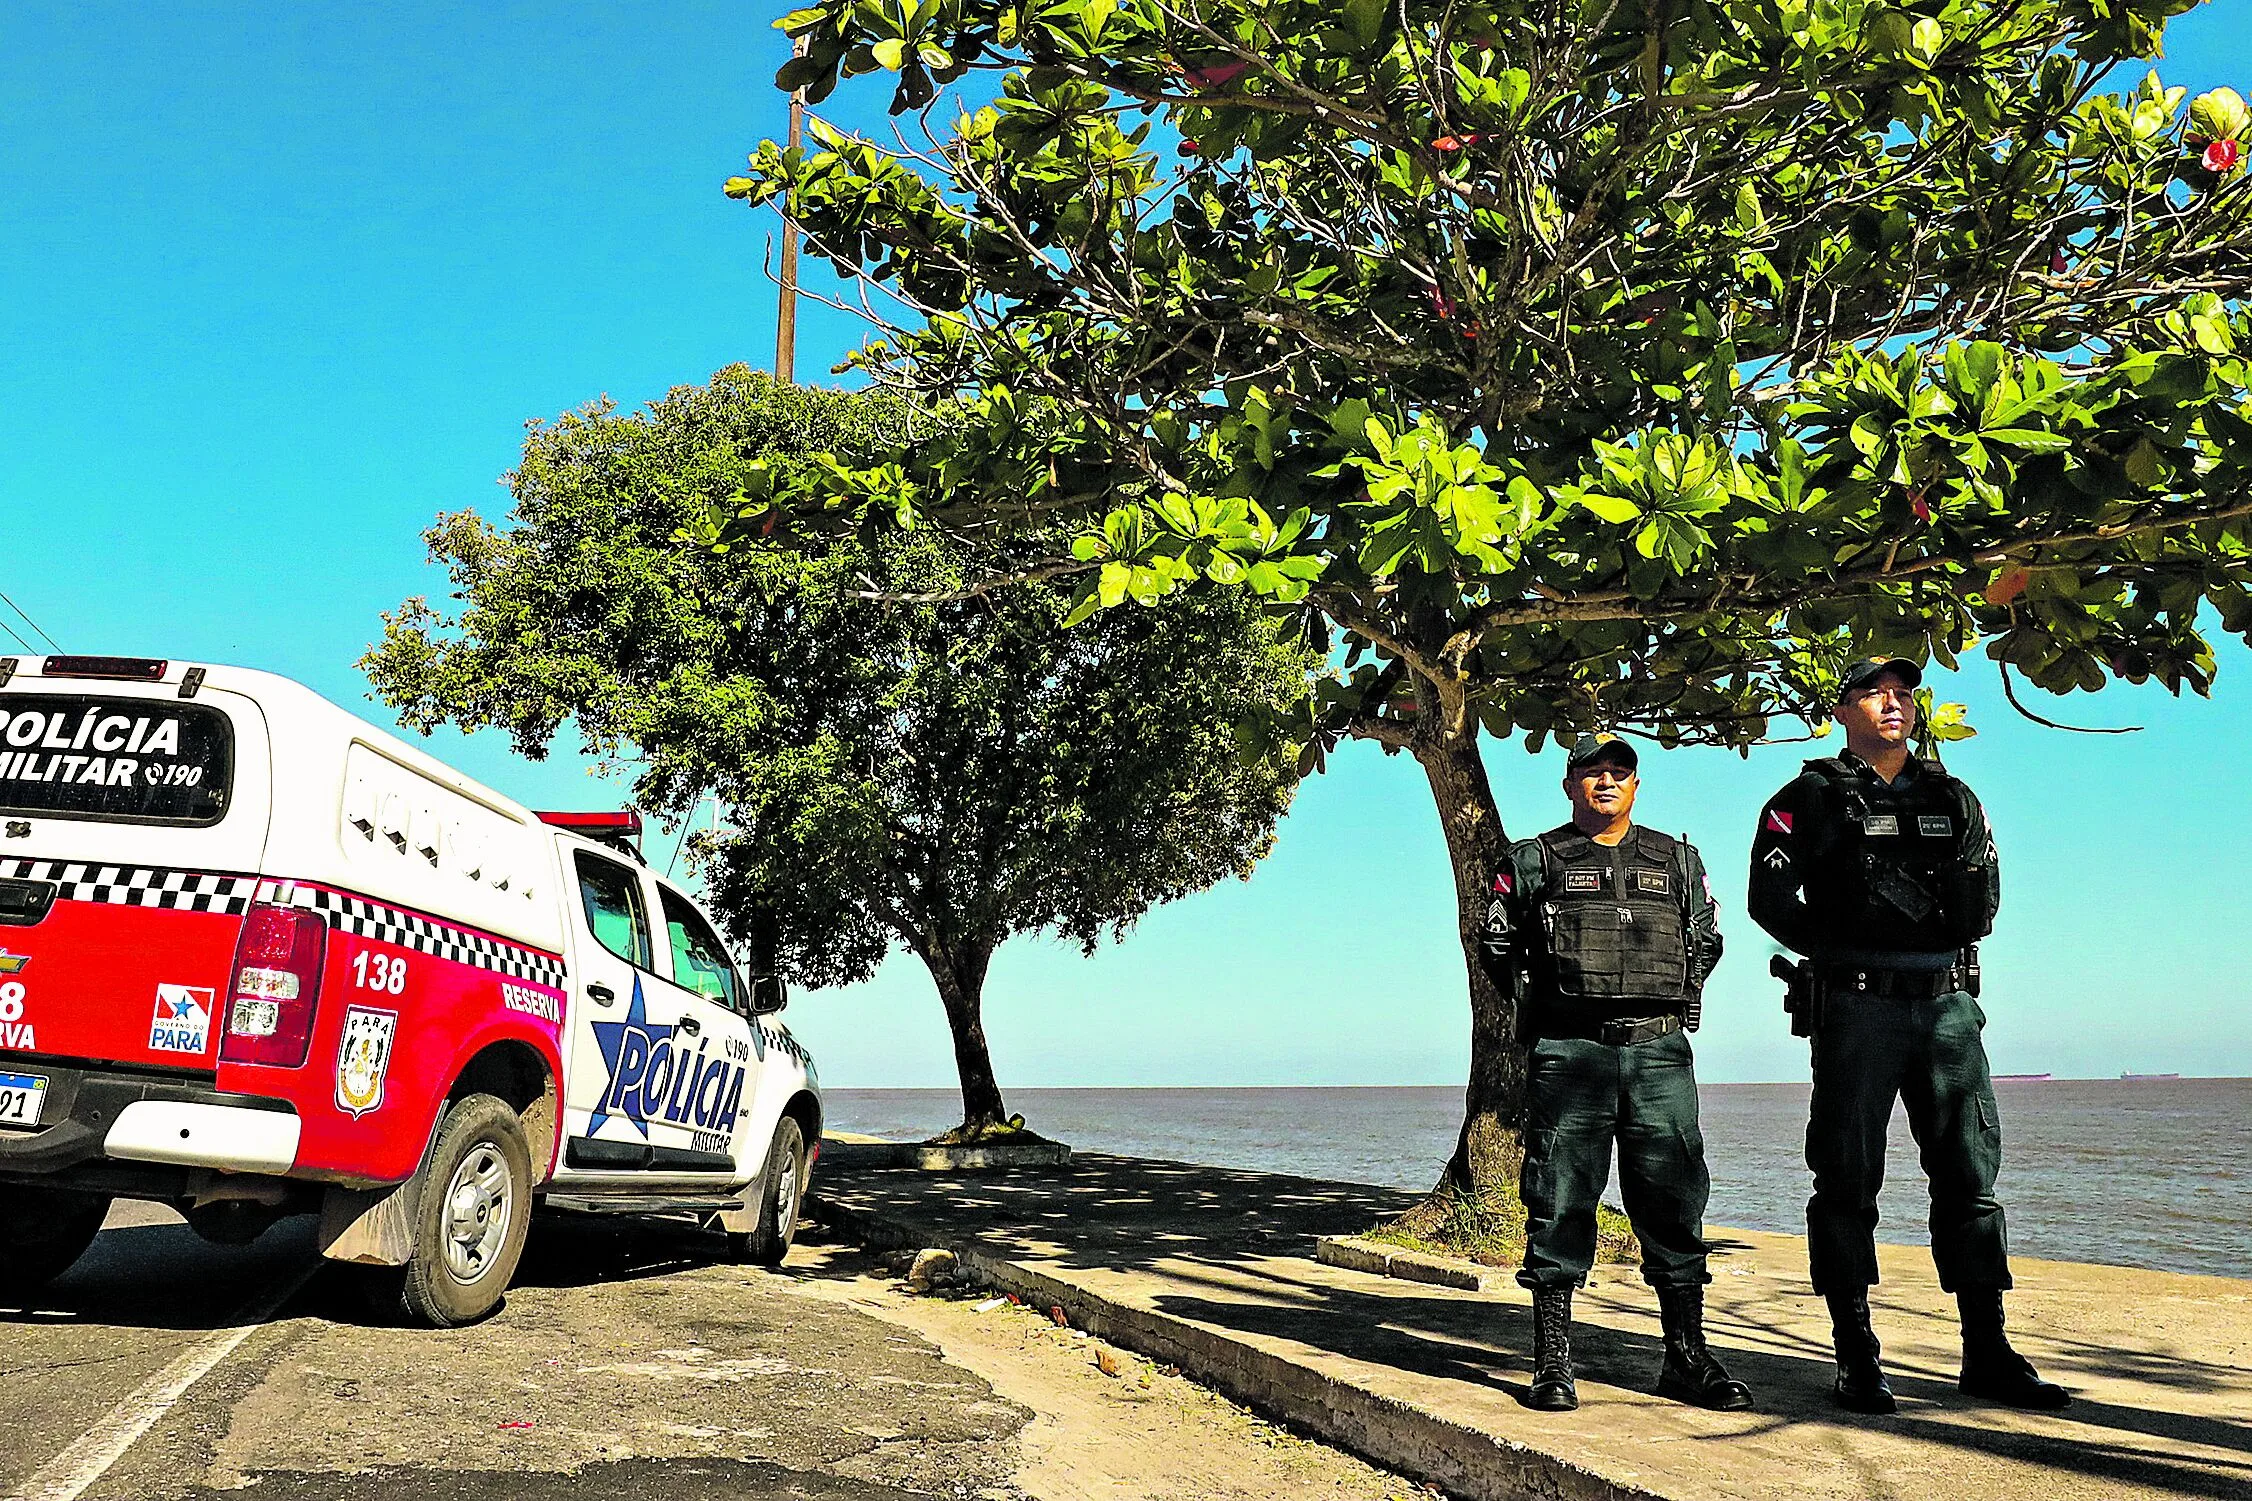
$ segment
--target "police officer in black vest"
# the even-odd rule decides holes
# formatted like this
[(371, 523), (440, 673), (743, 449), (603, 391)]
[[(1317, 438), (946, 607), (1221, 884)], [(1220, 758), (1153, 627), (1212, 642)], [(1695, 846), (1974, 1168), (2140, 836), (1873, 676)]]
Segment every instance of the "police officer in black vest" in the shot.
[(1855, 663), (1842, 678), (1835, 716), (1847, 739), (1842, 755), (1812, 761), (1764, 807), (1752, 852), (1749, 914), (1778, 941), (1806, 957), (1788, 1003), (1811, 1036), (1813, 1088), (1805, 1156), (1815, 1179), (1807, 1220), (1812, 1283), (1830, 1305), (1838, 1370), (1832, 1398), (1849, 1411), (1889, 1414), (1895, 1407), (1870, 1319), (1868, 1288), (1879, 1280), (1874, 1235), (1892, 1102), (1902, 1100), (1930, 1187), (1930, 1239), (1940, 1283), (1958, 1299), (1963, 1342), (1960, 1390), (2014, 1406), (2054, 1410), (2070, 1402), (2065, 1390), (2043, 1380), (2005, 1338), (2002, 1297), (2011, 1284), (2003, 1209), (1993, 1194), (2001, 1153), (1997, 1107), (1981, 1036), (1975, 943), (1990, 931), (1999, 902), (1998, 858), (1984, 812), (1971, 790), (1936, 764), (1909, 754), (1922, 671), (1910, 660), (1881, 658)]
[(1484, 933), (1484, 952), (1517, 1003), (1529, 1049), (1522, 1197), (1527, 1210), (1526, 1253), (1518, 1281), (1534, 1292), (1535, 1370), (1527, 1404), (1543, 1411), (1577, 1407), (1569, 1350), (1570, 1299), (1590, 1271), (1596, 1244), (1596, 1208), (1618, 1143), (1624, 1204), (1642, 1246), (1644, 1276), (1657, 1293), (1666, 1341), (1658, 1392), (1706, 1408), (1741, 1411), (1753, 1403), (1748, 1387), (1730, 1377), (1705, 1346), (1702, 1317), (1707, 1251), (1701, 1228), (1708, 1190), (1688, 1029), (1696, 1027), (1702, 983), (1722, 953), (1717, 911), (1694, 847), (1629, 821), (1639, 783), (1635, 748), (1608, 735), (1582, 737), (1569, 755), (1564, 785), (1573, 812), (1570, 823), (1512, 846), (1496, 879)]

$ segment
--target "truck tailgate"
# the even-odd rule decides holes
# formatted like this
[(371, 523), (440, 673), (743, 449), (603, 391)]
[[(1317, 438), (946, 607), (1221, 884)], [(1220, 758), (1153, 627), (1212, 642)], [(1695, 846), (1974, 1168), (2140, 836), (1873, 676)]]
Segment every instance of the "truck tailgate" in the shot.
[(250, 877), (38, 860), (0, 859), (0, 1058), (46, 1057), (209, 1072), (215, 1067), (220, 993), (227, 984), (244, 911), (257, 883)]

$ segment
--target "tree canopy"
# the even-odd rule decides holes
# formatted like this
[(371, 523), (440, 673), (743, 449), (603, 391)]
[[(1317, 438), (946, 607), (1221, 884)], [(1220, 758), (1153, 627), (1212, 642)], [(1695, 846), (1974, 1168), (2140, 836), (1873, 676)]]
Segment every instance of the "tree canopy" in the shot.
[[(924, 959), (946, 1004), (971, 1128), (1007, 1120), (982, 1030), (981, 991), (992, 950), (1011, 935), (1044, 929), (1091, 949), (1155, 905), (1249, 870), (1268, 849), (1297, 777), (1286, 758), (1242, 754), (1235, 724), (1273, 714), (1302, 695), (1312, 658), (1250, 599), (1212, 595), (1063, 630), (1069, 592), (1051, 585), (974, 598), (952, 549), (929, 533), (838, 539), (814, 551), (709, 550), (684, 540), (681, 531), (740, 488), (744, 465), (819, 452), (863, 457), (925, 419), (898, 398), (803, 391), (737, 367), (632, 414), (601, 404), (534, 428), (511, 480), (516, 512), (504, 530), (469, 512), (442, 517), (427, 539), (458, 591), (451, 613), (409, 600), (362, 663), (380, 696), (414, 727), (500, 725), (524, 754), (541, 757), (569, 719), (597, 754), (636, 758), (635, 800), (676, 823), (716, 793), (727, 816), (694, 846), (722, 921), (771, 948), (767, 959), (814, 987), (863, 981), (896, 943)], [(921, 604), (861, 598), (883, 593), (944, 596)]]
[[(2092, 690), (2117, 677), (2206, 692), (2215, 668), (2206, 630), (2252, 631), (2246, 285), (2252, 284), (2245, 102), (2226, 88), (2192, 99), (2138, 68), (2185, 0), (1558, 0), (1465, 7), (1420, 0), (822, 0), (778, 22), (805, 50), (777, 79), (818, 104), (845, 77), (879, 74), (898, 112), (924, 108), (948, 84), (974, 90), (949, 129), (881, 144), (816, 121), (808, 151), (763, 144), (730, 194), (785, 205), (816, 250), (897, 314), (857, 360), (897, 387), (961, 397), (968, 418), (942, 441), (870, 466), (777, 466), (705, 522), (708, 539), (882, 517), (936, 523), (966, 541), (1010, 536), (1028, 514), (1073, 540), (1021, 574), (1075, 578), (1086, 611), (1218, 585), (1303, 611), (1344, 632), (1348, 661), (1293, 733), (1310, 765), (1346, 734), (1413, 753), (1430, 778), (1453, 858), (1466, 945), (1503, 840), (1477, 741), (1596, 727), (1741, 746), (1824, 710), (1845, 657), (1875, 649), (1951, 663), (1973, 646), (2047, 691)], [(1456, 1186), (1497, 1180), (1519, 1083), (1507, 1009), (1470, 956), (1474, 1079)]]

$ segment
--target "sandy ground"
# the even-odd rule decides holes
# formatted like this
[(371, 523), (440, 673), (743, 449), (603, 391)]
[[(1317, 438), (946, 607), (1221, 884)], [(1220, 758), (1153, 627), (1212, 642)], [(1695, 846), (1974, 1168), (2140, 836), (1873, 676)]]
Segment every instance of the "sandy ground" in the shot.
[(1029, 1411), (1015, 1483), (1038, 1501), (1174, 1501), (1254, 1501), (1267, 1497), (1336, 1498), (1340, 1501), (1422, 1501), (1437, 1495), (1321, 1444), (1295, 1436), (1132, 1352), (1059, 1324), (1045, 1311), (973, 1290), (916, 1296), (902, 1282), (877, 1280), (873, 1259), (856, 1252), (835, 1252), (830, 1263), (859, 1274), (802, 1284), (809, 1296), (833, 1298), (930, 1340), (949, 1362), (987, 1381), (996, 1395)]

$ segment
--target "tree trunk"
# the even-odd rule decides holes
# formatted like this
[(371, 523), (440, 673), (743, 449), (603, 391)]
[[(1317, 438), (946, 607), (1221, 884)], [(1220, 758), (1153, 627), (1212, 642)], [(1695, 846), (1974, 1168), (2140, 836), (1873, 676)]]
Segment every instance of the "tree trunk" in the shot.
[(1427, 1229), (1448, 1216), (1452, 1201), (1468, 1195), (1483, 1200), (1495, 1192), (1513, 1196), (1522, 1162), (1521, 1119), (1527, 1059), (1516, 1041), (1515, 1004), (1487, 972), (1479, 945), (1493, 881), (1509, 843), (1486, 773), (1474, 729), (1411, 747), (1427, 776), (1444, 833), (1457, 894), (1459, 936), (1468, 977), (1471, 1029), (1470, 1063), (1463, 1121), (1456, 1148), (1431, 1196), (1402, 1220), (1409, 1229)]
[(1009, 1119), (993, 1070), (982, 1022), (982, 990), (992, 952), (991, 946), (964, 945), (949, 951), (935, 947), (923, 955), (938, 989), (950, 1028), (964, 1107), (962, 1134), (969, 1135), (1005, 1123)]

